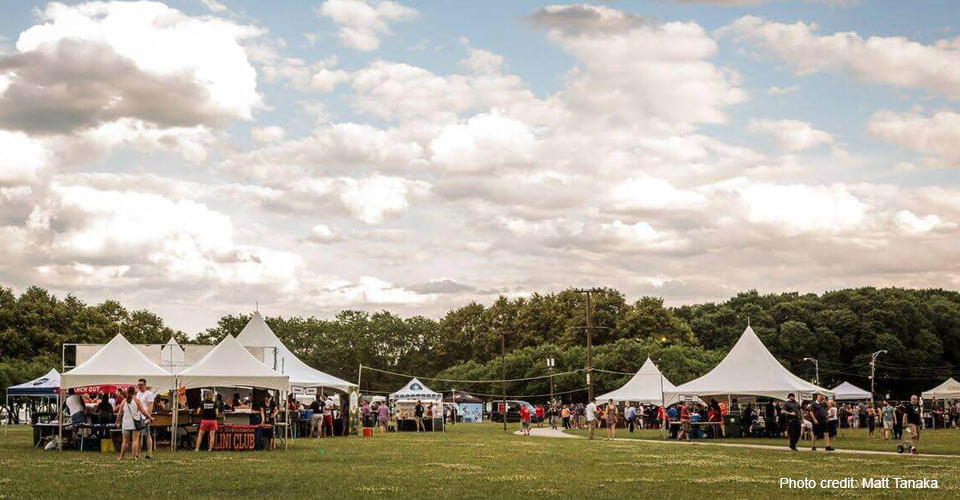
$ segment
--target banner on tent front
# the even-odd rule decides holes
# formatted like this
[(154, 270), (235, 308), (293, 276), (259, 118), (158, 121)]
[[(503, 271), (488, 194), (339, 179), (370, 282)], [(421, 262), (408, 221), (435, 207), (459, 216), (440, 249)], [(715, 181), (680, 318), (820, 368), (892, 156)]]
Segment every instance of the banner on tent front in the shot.
[(228, 450), (241, 451), (254, 450), (256, 447), (256, 431), (259, 426), (243, 425), (225, 425), (218, 428), (216, 434), (215, 450)]
[(96, 385), (76, 387), (74, 389), (75, 393), (80, 394), (95, 394), (102, 393), (113, 394), (118, 390), (119, 390), (125, 393), (128, 387), (132, 387), (136, 384), (110, 384), (108, 385)]

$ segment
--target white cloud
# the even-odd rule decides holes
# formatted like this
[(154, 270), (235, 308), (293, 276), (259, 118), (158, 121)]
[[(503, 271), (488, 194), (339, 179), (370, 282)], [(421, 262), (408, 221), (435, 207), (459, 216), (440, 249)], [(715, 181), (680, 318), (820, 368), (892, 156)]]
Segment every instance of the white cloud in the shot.
[(799, 85), (795, 85), (786, 87), (772, 86), (766, 90), (766, 95), (773, 96), (777, 96), (786, 95), (794, 93), (799, 90)]
[(613, 208), (618, 211), (675, 210), (701, 210), (707, 205), (707, 199), (703, 194), (690, 190), (678, 189), (665, 179), (651, 178), (632, 178), (616, 185), (610, 192), (609, 197)]
[(960, 113), (949, 111), (942, 111), (926, 116), (916, 113), (899, 113), (891, 111), (880, 111), (872, 115), (868, 124), (868, 129), (873, 135), (900, 147), (909, 149), (936, 158), (939, 163), (954, 167), (960, 166)]
[(777, 23), (754, 16), (745, 16), (718, 31), (722, 34), (730, 34), (739, 40), (753, 44), (764, 53), (785, 62), (799, 74), (809, 74), (823, 71), (848, 75), (860, 80), (887, 84), (905, 88), (917, 88), (944, 95), (955, 100), (960, 100), (960, 43), (960, 38), (939, 41), (929, 46), (900, 36), (872, 36), (865, 39), (856, 32), (838, 32), (831, 35), (818, 35), (816, 24), (799, 22), (792, 24)]
[(794, 120), (751, 119), (747, 128), (754, 133), (767, 135), (772, 137), (779, 147), (787, 151), (794, 152), (809, 149), (821, 144), (828, 144), (833, 142), (833, 138), (829, 133), (812, 127), (810, 123)]
[(309, 235), (307, 241), (318, 243), (330, 243), (341, 240), (341, 237), (335, 233), (330, 227), (325, 224), (317, 224), (312, 227)]
[(190, 17), (161, 3), (149, 2), (84, 3), (70, 6), (52, 1), (40, 14), (44, 22), (22, 32), (17, 40), (15, 54), (0, 57), (0, 67), (13, 75), (3, 93), (3, 104), (0, 108), (0, 124), (27, 130), (65, 131), (88, 127), (123, 118), (134, 118), (165, 126), (189, 126), (221, 123), (229, 119), (251, 120), (253, 111), (261, 106), (261, 98), (256, 88), (256, 72), (249, 62), (241, 42), (261, 35), (259, 29), (212, 17)]
[(867, 218), (868, 206), (842, 186), (838, 185), (824, 186), (757, 184), (750, 184), (739, 190), (739, 194), (747, 207), (747, 219), (750, 223), (765, 225), (789, 235), (805, 233), (822, 234), (842, 233), (861, 229)]
[(42, 170), (48, 166), (51, 160), (49, 152), (39, 140), (30, 137), (23, 133), (0, 130), (0, 186), (35, 183)]
[(251, 137), (257, 142), (263, 144), (276, 143), (282, 141), (285, 135), (284, 129), (280, 126), (274, 126), (255, 127), (251, 129)]
[(206, 160), (208, 148), (217, 140), (209, 127), (202, 125), (191, 127), (176, 127), (160, 128), (154, 124), (135, 119), (123, 118), (113, 122), (103, 123), (96, 127), (78, 132), (78, 136), (85, 139), (98, 149), (108, 151), (121, 146), (131, 147), (143, 151), (172, 151), (177, 153), (190, 162), (202, 162)]
[(929, 214), (921, 218), (909, 210), (899, 210), (895, 217), (895, 224), (904, 232), (908, 234), (919, 234), (928, 233), (939, 229), (952, 230), (958, 226), (954, 223), (943, 222), (937, 214)]
[(433, 164), (453, 171), (490, 171), (499, 167), (514, 167), (527, 165), (533, 162), (536, 140), (531, 130), (525, 123), (497, 114), (479, 114), (463, 123), (446, 126), (430, 143)]
[(362, 51), (372, 51), (378, 49), (380, 45), (381, 37), (393, 35), (388, 24), (392, 22), (409, 21), (415, 19), (419, 14), (417, 10), (389, 0), (383, 0), (376, 2), (370, 2), (362, 0), (325, 0), (318, 10), (319, 14), (330, 18), (340, 26), (339, 35), (342, 45)]

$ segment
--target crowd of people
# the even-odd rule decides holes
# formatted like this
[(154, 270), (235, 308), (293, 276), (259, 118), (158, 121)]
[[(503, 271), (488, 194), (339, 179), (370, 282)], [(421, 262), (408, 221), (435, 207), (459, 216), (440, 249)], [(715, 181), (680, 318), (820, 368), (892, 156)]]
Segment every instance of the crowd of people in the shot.
[(150, 426), (154, 412), (165, 407), (165, 401), (159, 400), (147, 385), (147, 380), (140, 378), (135, 386), (129, 386), (124, 390), (119, 388), (113, 393), (79, 394), (71, 387), (63, 403), (70, 422), (71, 439), (77, 440), (83, 427), (88, 426), (100, 437), (107, 437), (109, 430), (113, 425), (121, 428), (122, 442), (119, 459), (123, 460), (127, 449), (131, 449), (131, 455), (134, 460), (138, 459), (142, 444), (146, 444), (145, 459), (150, 459), (155, 444), (151, 433)]

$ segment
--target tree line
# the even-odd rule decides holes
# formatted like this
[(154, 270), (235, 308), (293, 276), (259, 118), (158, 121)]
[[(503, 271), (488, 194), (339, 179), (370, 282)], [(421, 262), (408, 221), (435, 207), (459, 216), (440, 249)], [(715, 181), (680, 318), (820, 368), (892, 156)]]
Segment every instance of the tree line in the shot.
[[(632, 302), (616, 289), (602, 289), (591, 297), (594, 368), (594, 386), (598, 394), (624, 383), (630, 375), (607, 372), (634, 372), (649, 355), (673, 383), (680, 384), (710, 370), (734, 344), (748, 322), (771, 351), (790, 370), (809, 381), (815, 378), (814, 366), (802, 358), (819, 359), (821, 385), (830, 386), (845, 380), (869, 389), (870, 353), (887, 350), (877, 361), (877, 392), (897, 397), (931, 387), (956, 372), (960, 359), (960, 293), (938, 289), (856, 288), (818, 294), (743, 292), (723, 302), (667, 307), (660, 298), (644, 297)], [(390, 312), (343, 311), (332, 318), (302, 317), (266, 317), (269, 326), (305, 362), (347, 380), (357, 380), (359, 364), (392, 372), (455, 380), (499, 380), (501, 332), (505, 339), (507, 379), (538, 377), (548, 374), (545, 358), (555, 357), (557, 373), (578, 370), (586, 366), (585, 297), (570, 289), (562, 292), (514, 298), (500, 297), (489, 305), (474, 302), (452, 310), (438, 319), (415, 316), (405, 318)], [(167, 327), (158, 315), (146, 310), (127, 311), (117, 300), (89, 306), (70, 294), (61, 299), (36, 286), (16, 296), (11, 289), (0, 288), (0, 387), (22, 382), (61, 365), (61, 346), (65, 343), (104, 343), (120, 330), (133, 343), (164, 343), (173, 335), (180, 342), (214, 343), (227, 334), (237, 335), (249, 319), (249, 315), (223, 315), (214, 327), (190, 335)], [(406, 378), (365, 369), (361, 383), (363, 390), (389, 392), (401, 388)], [(555, 377), (555, 391), (567, 393), (569, 400), (584, 400), (585, 373), (581, 372)], [(500, 394), (500, 384), (480, 383), (469, 384), (423, 380), (435, 390), (461, 389), (484, 394)], [(507, 392), (512, 395), (537, 395), (549, 393), (549, 380), (542, 378), (508, 384)]]

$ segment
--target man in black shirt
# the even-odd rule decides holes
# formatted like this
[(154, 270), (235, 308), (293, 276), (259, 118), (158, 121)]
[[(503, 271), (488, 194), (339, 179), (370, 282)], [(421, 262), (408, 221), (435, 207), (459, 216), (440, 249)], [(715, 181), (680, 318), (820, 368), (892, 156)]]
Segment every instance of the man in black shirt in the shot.
[(911, 445), (911, 454), (917, 455), (917, 447), (920, 436), (920, 408), (918, 404), (918, 397), (912, 394), (910, 402), (904, 405), (904, 414), (902, 422), (904, 431), (909, 434)]
[(425, 431), (425, 427), (423, 421), (424, 412), (424, 408), (420, 400), (418, 400), (415, 407), (414, 414), (415, 419), (417, 427), (417, 432)]
[(825, 451), (835, 451), (831, 445), (829, 433), (826, 432), (828, 423), (827, 418), (828, 410), (824, 394), (818, 394), (815, 401), (811, 405), (809, 415), (813, 423), (814, 435), (812, 450), (816, 451), (816, 439), (824, 439), (826, 446)]
[(796, 446), (800, 436), (800, 408), (795, 399), (795, 395), (790, 393), (787, 400), (783, 405), (782, 414), (786, 416), (786, 429), (788, 436), (790, 449), (794, 451), (798, 451)]
[(264, 427), (262, 436), (264, 440), (268, 442), (271, 449), (275, 448), (275, 443), (273, 431), (273, 425), (278, 412), (278, 406), (276, 402), (272, 400), (272, 395), (268, 392), (265, 396), (264, 402), (260, 409), (261, 413), (261, 422), (270, 427)]

